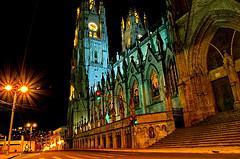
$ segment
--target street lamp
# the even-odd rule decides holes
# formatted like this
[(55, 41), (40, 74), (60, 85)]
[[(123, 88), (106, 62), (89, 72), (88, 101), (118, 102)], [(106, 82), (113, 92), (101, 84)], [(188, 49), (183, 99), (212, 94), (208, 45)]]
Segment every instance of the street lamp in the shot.
[(27, 122), (26, 127), (30, 128), (30, 139), (29, 137), (30, 143), (30, 152), (31, 150), (31, 139), (33, 127), (34, 128), (38, 127), (37, 126), (37, 124), (35, 123), (28, 123)]
[(17, 96), (17, 92), (27, 93), (26, 92), (28, 91), (28, 87), (25, 85), (22, 86), (17, 89), (13, 89), (13, 86), (9, 84), (7, 85), (3, 88), (7, 91), (13, 91), (14, 95), (13, 96), (13, 101), (12, 106), (11, 117), (9, 131), (8, 141), (7, 154), (9, 154), (10, 146), (12, 131), (13, 122), (14, 118), (14, 114), (16, 105)]

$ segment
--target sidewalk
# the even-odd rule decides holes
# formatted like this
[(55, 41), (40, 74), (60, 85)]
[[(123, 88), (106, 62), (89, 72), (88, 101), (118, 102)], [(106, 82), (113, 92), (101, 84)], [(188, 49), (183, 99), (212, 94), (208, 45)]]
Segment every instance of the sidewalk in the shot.
[(240, 146), (226, 147), (222, 147), (218, 146), (220, 147), (204, 147), (186, 148), (169, 148), (151, 149), (115, 149), (75, 149), (73, 150), (92, 151), (110, 151), (127, 152), (137, 152), (154, 153), (197, 153), (212, 154), (216, 153), (227, 154), (239, 154), (240, 156)]
[(0, 159), (10, 159), (15, 157), (21, 154), (19, 153), (11, 153), (8, 155), (0, 153)]

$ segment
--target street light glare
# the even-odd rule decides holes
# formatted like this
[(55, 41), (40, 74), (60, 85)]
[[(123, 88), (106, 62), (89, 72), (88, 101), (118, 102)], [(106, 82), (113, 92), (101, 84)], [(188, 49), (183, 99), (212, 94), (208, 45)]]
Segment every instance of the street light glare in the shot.
[(32, 124), (28, 123), (27, 122), (26, 127), (30, 127), (31, 125)]
[(37, 123), (28, 123), (27, 122), (26, 127), (33, 127), (33, 128), (37, 127)]
[(7, 85), (3, 88), (8, 91), (12, 90), (12, 86), (11, 85)]
[(37, 124), (35, 123), (33, 123), (33, 127), (37, 127)]
[(26, 86), (22, 86), (20, 89), (20, 90), (22, 93), (26, 93), (28, 91), (28, 87)]

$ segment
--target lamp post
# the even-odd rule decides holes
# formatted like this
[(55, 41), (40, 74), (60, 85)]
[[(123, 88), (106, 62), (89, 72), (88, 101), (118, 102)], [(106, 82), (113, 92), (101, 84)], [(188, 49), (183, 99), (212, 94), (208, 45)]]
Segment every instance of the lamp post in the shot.
[[(23, 93), (26, 93), (28, 91), (28, 87), (24, 85), (19, 88), (20, 89), (14, 90), (13, 100), (12, 107), (11, 115), (10, 124), (9, 130), (8, 141), (7, 154), (9, 154), (11, 140), (12, 130), (13, 122), (14, 118), (14, 114), (16, 105), (17, 96), (17, 92), (19, 91)], [(13, 90), (13, 86), (11, 85), (7, 85), (3, 88), (8, 91), (9, 91)]]
[(30, 129), (30, 139), (29, 137), (30, 143), (30, 151), (32, 151), (31, 148), (31, 140), (32, 132), (33, 128), (37, 127), (37, 124), (35, 123), (27, 123), (26, 126), (27, 127), (31, 128)]

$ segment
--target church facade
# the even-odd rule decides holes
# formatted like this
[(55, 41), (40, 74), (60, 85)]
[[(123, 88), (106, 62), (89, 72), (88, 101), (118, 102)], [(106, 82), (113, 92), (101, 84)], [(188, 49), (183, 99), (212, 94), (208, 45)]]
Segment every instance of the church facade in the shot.
[(94, 0), (83, 0), (77, 11), (76, 27), (71, 67), (70, 93), (68, 111), (67, 124), (68, 128), (66, 148), (82, 149), (87, 148), (145, 148), (171, 133), (178, 127), (188, 127), (218, 112), (239, 109), (240, 95), (239, 73), (240, 69), (240, 53), (239, 45), (240, 41), (239, 24), (239, 2), (233, 0), (226, 2), (219, 0), (212, 1), (186, 0), (175, 1), (171, 0), (166, 0), (166, 14), (161, 18), (162, 24), (153, 30), (148, 29), (147, 17), (134, 9), (130, 9), (128, 15), (122, 18), (121, 24), (122, 52), (116, 55), (116, 62), (109, 62), (108, 39), (105, 11), (103, 3), (96, 4)]
[[(181, 12), (175, 12), (172, 18), (177, 19), (172, 25), (177, 35), (173, 38), (175, 50), (176, 60), (179, 78), (178, 83), (178, 91), (181, 104), (184, 109), (184, 123), (187, 128), (195, 123), (219, 112), (234, 110), (239, 110), (240, 94), (239, 80), (240, 76), (240, 52), (239, 48), (240, 40), (240, 33), (239, 26), (237, 23), (240, 19), (240, 2), (235, 0), (225, 1), (218, 0), (214, 1), (192, 0), (191, 3), (183, 3)], [(169, 7), (169, 10), (178, 10), (177, 7)]]

